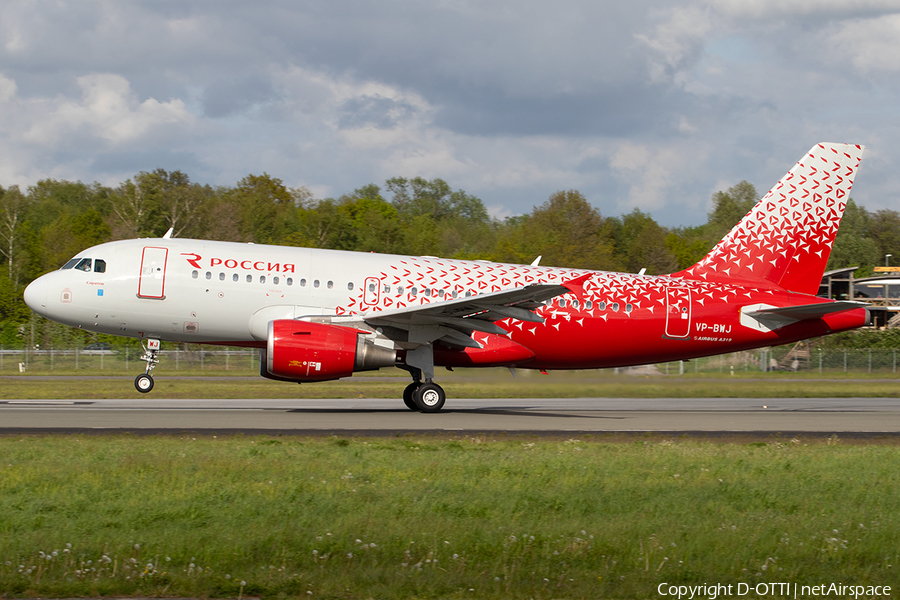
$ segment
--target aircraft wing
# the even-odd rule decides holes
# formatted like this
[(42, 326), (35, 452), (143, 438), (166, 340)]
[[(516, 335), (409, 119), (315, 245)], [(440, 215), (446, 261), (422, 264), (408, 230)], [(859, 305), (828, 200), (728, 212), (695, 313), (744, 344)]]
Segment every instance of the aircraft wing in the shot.
[(535, 284), (491, 293), (392, 310), (375, 312), (362, 316), (365, 322), (374, 327), (391, 327), (409, 332), (406, 341), (415, 345), (441, 340), (457, 346), (482, 348), (471, 336), (475, 331), (506, 336), (507, 331), (493, 322), (509, 318), (542, 324), (545, 320), (533, 312), (546, 300), (571, 292), (581, 293), (583, 283), (590, 277), (589, 273), (560, 284)]

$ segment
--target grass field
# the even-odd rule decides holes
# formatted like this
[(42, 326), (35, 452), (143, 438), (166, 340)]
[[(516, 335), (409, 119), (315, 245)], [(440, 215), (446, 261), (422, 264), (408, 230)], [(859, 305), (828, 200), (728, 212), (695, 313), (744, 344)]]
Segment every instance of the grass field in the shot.
[[(464, 370), (442, 371), (437, 374), (437, 380), (453, 398), (584, 397), (900, 397), (900, 378), (890, 375), (870, 376), (866, 374), (819, 376), (778, 373), (743, 373), (739, 376), (719, 375), (682, 376), (674, 375), (635, 376), (602, 371), (553, 372), (547, 375), (521, 370), (515, 379), (505, 370)], [(401, 371), (388, 369), (370, 374), (361, 374), (347, 380), (299, 385), (267, 380), (257, 376), (235, 377), (223, 372), (216, 376), (207, 371), (167, 373), (163, 371), (156, 372), (156, 386), (148, 398), (398, 398), (410, 379)], [(4, 378), (0, 387), (0, 399), (93, 399), (139, 397), (131, 382), (133, 375), (84, 378), (85, 373), (56, 373), (46, 378), (10, 376)]]
[(653, 438), (505, 439), (406, 437), (383, 439), (272, 437), (8, 436), (0, 439), (0, 597), (143, 596), (369, 598), (656, 598), (658, 584), (789, 582), (900, 585), (900, 472), (900, 447), (793, 441), (745, 444), (721, 444)]

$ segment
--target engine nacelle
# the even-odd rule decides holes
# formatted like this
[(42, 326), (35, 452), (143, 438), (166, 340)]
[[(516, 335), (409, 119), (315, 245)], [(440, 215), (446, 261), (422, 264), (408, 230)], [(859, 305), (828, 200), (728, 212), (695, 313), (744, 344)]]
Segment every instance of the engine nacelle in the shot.
[(334, 325), (286, 319), (271, 321), (268, 325), (267, 347), (265, 353), (265, 376), (283, 380), (298, 381), (319, 381), (332, 380), (351, 375), (354, 371), (371, 370), (394, 365), (396, 361), (396, 350), (376, 345), (365, 337), (368, 333), (360, 330)]

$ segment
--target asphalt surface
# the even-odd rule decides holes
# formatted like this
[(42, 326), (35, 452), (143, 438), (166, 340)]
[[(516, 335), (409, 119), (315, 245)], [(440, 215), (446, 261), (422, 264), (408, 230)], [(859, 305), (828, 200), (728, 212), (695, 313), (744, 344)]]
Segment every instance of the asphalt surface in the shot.
[(648, 399), (614, 398), (538, 399), (449, 399), (440, 414), (422, 414), (407, 410), (399, 400), (353, 399), (286, 400), (274, 399), (205, 400), (160, 400), (143, 398), (103, 400), (0, 400), (0, 433), (79, 432), (127, 431), (140, 433), (217, 432), (275, 433), (349, 433), (365, 435), (392, 434), (402, 432), (526, 432), (560, 434), (575, 432), (666, 432), (690, 434), (739, 433), (770, 434), (853, 434), (900, 436), (900, 398), (756, 398)]

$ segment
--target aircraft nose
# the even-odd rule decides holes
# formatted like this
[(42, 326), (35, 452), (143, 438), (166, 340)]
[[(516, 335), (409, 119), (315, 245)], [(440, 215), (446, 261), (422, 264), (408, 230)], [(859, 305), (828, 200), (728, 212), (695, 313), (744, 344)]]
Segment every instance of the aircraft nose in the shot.
[(23, 294), (24, 301), (31, 309), (39, 314), (46, 316), (48, 286), (46, 277), (42, 276), (35, 280), (26, 287)]

